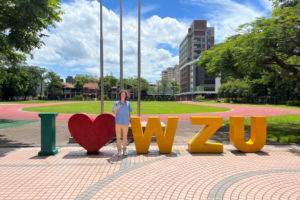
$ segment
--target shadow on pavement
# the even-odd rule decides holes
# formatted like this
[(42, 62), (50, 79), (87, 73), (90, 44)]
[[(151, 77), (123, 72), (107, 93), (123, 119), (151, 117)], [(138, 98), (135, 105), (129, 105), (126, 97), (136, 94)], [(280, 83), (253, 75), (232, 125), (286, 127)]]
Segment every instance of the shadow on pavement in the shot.
[(299, 149), (291, 148), (293, 149), (289, 149), (288, 151), (296, 155), (296, 156), (300, 156), (300, 150)]
[[(251, 153), (246, 153), (239, 150), (231, 150), (230, 152), (236, 156), (246, 156), (248, 154), (253, 154)], [(253, 153), (260, 156), (269, 156), (271, 155), (267, 152), (263, 151), (260, 151)]]
[(8, 153), (16, 150), (16, 148), (0, 148), (0, 157), (5, 157)]
[[(50, 156), (39, 156), (37, 155), (37, 156), (34, 156), (29, 159), (44, 160), (44, 159), (47, 159), (48, 157), (50, 157)], [(51, 156), (52, 156), (52, 155)]]
[(0, 130), (3, 129), (5, 129), (15, 127), (21, 126), (35, 122), (39, 121), (37, 120), (22, 120), (6, 119), (0, 119)]
[(5, 147), (7, 148), (14, 147), (18, 148), (23, 147), (34, 147), (34, 145), (32, 144), (25, 143), (19, 142), (12, 140), (6, 138), (5, 135), (0, 134), (0, 148), (4, 148)]

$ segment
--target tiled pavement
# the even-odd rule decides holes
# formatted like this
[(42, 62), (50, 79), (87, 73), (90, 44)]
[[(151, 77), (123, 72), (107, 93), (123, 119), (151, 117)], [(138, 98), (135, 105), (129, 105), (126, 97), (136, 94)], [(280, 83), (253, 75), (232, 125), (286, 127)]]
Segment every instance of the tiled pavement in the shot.
[(129, 145), (129, 156), (119, 158), (114, 156), (116, 147), (113, 143), (102, 148), (100, 155), (87, 155), (81, 147), (60, 147), (57, 156), (37, 157), (39, 148), (18, 148), (14, 150), (10, 149), (0, 148), (0, 199), (300, 199), (300, 147), (296, 145), (280, 146), (265, 145), (263, 151), (256, 153), (242, 153), (238, 151), (231, 145), (224, 145), (224, 154), (190, 154), (187, 150), (187, 145), (181, 145), (177, 144), (173, 146), (174, 153), (169, 155), (159, 154), (157, 145), (151, 145), (149, 154), (136, 154), (134, 144)]

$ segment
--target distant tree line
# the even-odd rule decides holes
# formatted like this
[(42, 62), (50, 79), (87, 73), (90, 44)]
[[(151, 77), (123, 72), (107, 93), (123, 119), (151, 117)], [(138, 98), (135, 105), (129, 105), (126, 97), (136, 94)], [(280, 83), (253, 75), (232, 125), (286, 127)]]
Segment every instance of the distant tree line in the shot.
[(58, 75), (53, 72), (47, 72), (46, 68), (42, 68), (35, 66), (25, 66), (15, 65), (17, 66), (5, 67), (0, 66), (0, 99), (5, 100), (25, 100), (29, 97), (34, 98), (38, 96), (41, 98), (45, 98), (44, 95), (46, 93), (50, 93), (55, 96), (62, 95), (62, 88), (63, 84), (61, 83)]
[[(54, 72), (49, 72), (45, 69), (37, 66), (15, 65), (16, 66), (4, 67), (0, 67), (0, 99), (5, 100), (27, 100), (28, 98), (51, 99), (63, 98), (63, 84), (60, 80), (60, 77)], [(145, 78), (141, 78), (141, 96), (142, 100), (173, 100), (175, 99), (174, 95), (179, 92), (180, 88), (177, 82), (165, 80), (158, 81), (156, 87), (152, 86)], [(119, 80), (115, 77), (111, 75), (104, 76), (104, 87), (105, 99), (115, 99), (120, 89), (119, 84)], [(98, 83), (100, 89), (100, 80), (94, 78), (88, 75), (77, 75), (74, 80), (74, 87), (79, 92), (83, 92), (83, 85), (86, 83)], [(138, 79), (134, 77), (132, 78), (124, 78), (124, 89), (130, 90), (131, 96), (130, 98), (134, 100), (137, 99), (138, 87)], [(170, 98), (170, 94), (173, 98)]]

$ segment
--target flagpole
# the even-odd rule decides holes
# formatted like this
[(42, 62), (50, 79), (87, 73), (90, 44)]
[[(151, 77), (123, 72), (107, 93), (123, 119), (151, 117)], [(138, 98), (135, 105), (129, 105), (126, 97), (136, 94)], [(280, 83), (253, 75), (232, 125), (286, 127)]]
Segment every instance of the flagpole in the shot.
[(103, 68), (104, 68), (103, 63), (103, 22), (103, 14), (102, 12), (103, 0), (100, 0), (100, 76), (101, 82), (100, 80), (101, 90), (101, 114), (104, 113), (104, 85)]
[(123, 8), (122, 4), (122, 0), (120, 0), (120, 89), (122, 90), (124, 89), (123, 80), (123, 43), (122, 28), (122, 6)]
[(141, 73), (141, 50), (140, 39), (141, 33), (140, 35), (141, 29), (140, 31), (141, 21), (140, 17), (141, 13), (140, 11), (141, 9), (141, 0), (138, 0), (138, 98), (137, 113), (139, 117), (141, 113), (140, 112), (140, 105), (141, 89), (140, 85)]

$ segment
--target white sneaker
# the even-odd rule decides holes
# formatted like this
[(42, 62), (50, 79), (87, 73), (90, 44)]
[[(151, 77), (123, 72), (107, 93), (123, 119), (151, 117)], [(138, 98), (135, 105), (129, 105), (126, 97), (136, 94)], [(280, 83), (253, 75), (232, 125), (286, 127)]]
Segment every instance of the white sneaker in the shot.
[(118, 151), (117, 155), (119, 156), (123, 156), (122, 155), (121, 151)]
[(126, 156), (128, 155), (128, 153), (126, 149), (124, 150), (123, 151), (123, 155)]

